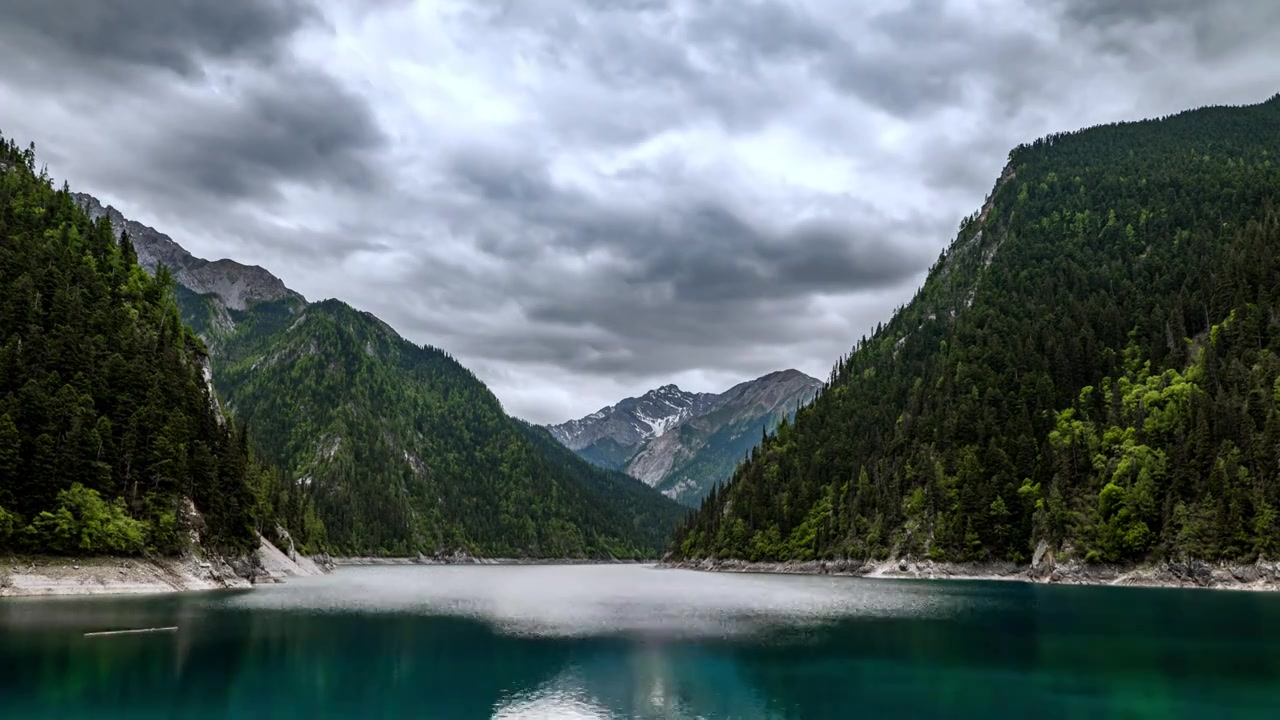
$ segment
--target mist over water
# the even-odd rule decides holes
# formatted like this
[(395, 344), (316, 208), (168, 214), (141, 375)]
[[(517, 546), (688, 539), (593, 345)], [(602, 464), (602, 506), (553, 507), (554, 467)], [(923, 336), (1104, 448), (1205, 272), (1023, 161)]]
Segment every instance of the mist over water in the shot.
[(906, 616), (920, 618), (956, 612), (967, 602), (963, 594), (940, 594), (921, 584), (850, 583), (847, 578), (700, 573), (624, 565), (592, 566), (450, 566), (416, 570), (402, 567), (365, 567), (349, 569), (296, 586), (238, 595), (230, 604), (245, 610), (301, 610), (313, 612), (414, 613), (480, 620), (509, 635), (543, 637), (585, 637), (619, 635), (664, 638), (723, 638), (757, 632), (772, 625), (817, 623), (842, 617)]
[[(631, 566), (530, 566), (526, 567), (369, 567), (249, 591), (148, 597), (0, 601), (0, 716), (30, 718), (401, 718), (850, 718), (854, 717), (1269, 718), (1280, 717), (1280, 597), (1264, 594), (1145, 589), (1050, 587), (1011, 583), (898, 581), (821, 577), (709, 574)], [(177, 625), (175, 634), (83, 638), (86, 631)]]

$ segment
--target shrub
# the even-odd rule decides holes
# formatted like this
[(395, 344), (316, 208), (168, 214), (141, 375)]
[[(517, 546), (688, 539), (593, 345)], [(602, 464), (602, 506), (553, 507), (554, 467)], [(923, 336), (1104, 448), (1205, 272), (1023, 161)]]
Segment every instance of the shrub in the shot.
[(15, 514), (0, 506), (0, 547), (5, 547), (7, 543), (14, 534), (17, 529), (21, 527), (21, 519)]
[(135, 554), (143, 551), (147, 525), (128, 516), (123, 500), (119, 497), (112, 503), (107, 502), (95, 491), (77, 483), (70, 488), (59, 492), (57, 498), (59, 506), (54, 512), (42, 511), (32, 522), (28, 530), (34, 545), (57, 553), (74, 554), (100, 554), (104, 553)]

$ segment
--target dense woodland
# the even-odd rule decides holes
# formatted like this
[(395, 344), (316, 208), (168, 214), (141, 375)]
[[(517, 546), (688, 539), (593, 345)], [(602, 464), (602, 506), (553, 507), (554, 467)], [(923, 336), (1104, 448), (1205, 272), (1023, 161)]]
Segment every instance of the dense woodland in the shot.
[(1279, 96), (1259, 106), (1205, 108), (1158, 120), (1102, 126), (1048, 137), (1017, 148), (984, 208), (963, 221), (957, 238), (938, 260), (916, 297), (836, 365), (819, 399), (766, 441), (678, 532), (673, 549), (683, 558), (730, 557), (758, 560), (913, 557), (955, 561), (1028, 560), (1039, 545), (1094, 563), (1186, 558), (1243, 561), (1280, 555), (1280, 185), (1280, 100)]
[(319, 535), (333, 553), (391, 555), (468, 553), (492, 557), (625, 558), (656, 557), (686, 510), (658, 493), (621, 473), (598, 470), (558, 445), (547, 435), (507, 416), (498, 400), (478, 378), (440, 349), (413, 345), (377, 318), (333, 299), (309, 304), (299, 298), (260, 303), (244, 311), (229, 310), (230, 327), (212, 321), (215, 299), (184, 292), (181, 298), (189, 321), (208, 336), (214, 360), (214, 384), (237, 420), (247, 423), (262, 454), (294, 480), (284, 514), (296, 538), (311, 546)]
[(164, 270), (151, 277), (139, 267), (128, 236), (115, 237), (107, 220), (92, 222), (65, 190), (55, 192), (45, 174), (37, 172), (34, 151), (0, 139), (0, 550), (82, 554), (171, 554), (187, 548), (195, 538), (207, 549), (237, 553), (257, 547), (256, 530), (275, 530), (274, 500), (281, 494), (270, 473), (252, 458), (246, 434), (223, 418), (204, 376), (207, 360), (204, 345), (180, 320), (173, 280)]
[[(623, 474), (594, 468), (553, 441), (545, 432), (509, 418), (482, 382), (442, 351), (409, 343), (376, 318), (333, 300), (310, 305), (296, 296), (236, 311), (181, 287), (163, 267), (150, 276), (140, 266), (128, 235), (115, 236), (107, 218), (92, 221), (65, 189), (57, 192), (36, 168), (34, 153), (7, 141), (0, 150), (0, 550), (68, 554), (173, 554), (198, 543), (217, 552), (242, 553), (257, 547), (257, 531), (271, 537), (283, 526), (302, 550), (366, 554), (455, 553), (549, 557), (654, 557), (684, 512), (678, 505)], [(225, 413), (205, 376), (211, 370)], [(212, 345), (183, 323), (183, 313)]]

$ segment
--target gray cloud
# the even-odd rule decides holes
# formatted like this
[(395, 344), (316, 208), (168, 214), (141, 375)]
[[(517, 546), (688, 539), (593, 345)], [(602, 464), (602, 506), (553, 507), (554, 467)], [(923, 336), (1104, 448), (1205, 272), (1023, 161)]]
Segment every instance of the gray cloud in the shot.
[[(97, 0), (89, 4), (57, 0), (4, 0), (0, 28), (0, 61), (14, 70), (6, 79), (22, 87), (24, 94), (46, 94), (51, 83), (67, 94), (59, 100), (68, 111), (87, 115), (102, 148), (115, 147), (113, 155), (98, 152), (77, 162), (92, 177), (102, 177), (109, 190), (154, 203), (213, 204), (247, 199), (265, 203), (279, 199), (283, 186), (293, 182), (375, 190), (380, 183), (377, 155), (387, 140), (365, 100), (327, 73), (301, 62), (292, 52), (293, 38), (306, 28), (324, 28), (323, 17), (313, 4), (299, 0), (219, 0), (215, 2), (157, 2), (153, 0)], [(120, 166), (122, 152), (136, 165), (131, 170)], [(54, 138), (53, 154), (62, 153), (62, 138)]]
[(192, 112), (175, 113), (166, 132), (144, 148), (149, 164), (159, 171), (157, 178), (187, 177), (183, 190), (208, 194), (220, 199), (274, 199), (282, 182), (291, 181), (376, 192), (381, 181), (377, 163), (386, 138), (362, 99), (327, 75), (295, 67), (285, 67), (273, 75), (250, 82), (229, 102), (218, 102)]
[(237, 59), (262, 62), (274, 60), (286, 39), (305, 23), (316, 18), (315, 9), (300, 0), (218, 0), (210, 2), (157, 2), (153, 0), (94, 0), (86, 3), (75, 0), (5, 0), (0, 8), (4, 21), (0, 25), (6, 35), (42, 40), (70, 56), (89, 73), (100, 63), (164, 69), (186, 76), (202, 74), (205, 59)]
[(768, 103), (784, 102), (793, 89), (776, 82), (781, 68), (791, 69), (836, 92), (851, 94), (890, 114), (908, 116), (955, 104), (960, 96), (973, 89), (972, 77), (980, 75), (998, 85), (993, 91), (1007, 106), (1040, 87), (1033, 78), (1051, 58), (1033, 27), (993, 25), (990, 18), (941, 0), (912, 0), (907, 5), (868, 3), (859, 11), (837, 4), (820, 4), (824, 14), (813, 13), (811, 5), (772, 0), (707, 0), (703, 2), (651, 2), (619, 5), (523, 4), (518, 8), (506, 4), (482, 17), (493, 26), (518, 29), (521, 41), (564, 64), (576, 64), (610, 84), (653, 82), (701, 107), (723, 124), (750, 127), (773, 116)]
[(1274, 34), (1274, 28), (1280, 21), (1280, 4), (1263, 0), (1219, 0), (1215, 2), (1201, 2), (1197, 0), (1042, 0), (1060, 13), (1072, 28), (1097, 34), (1102, 40), (1100, 46), (1111, 52), (1122, 54), (1153, 51), (1133, 41), (1133, 33), (1146, 29), (1165, 27), (1174, 31), (1175, 36), (1186, 37), (1199, 56), (1209, 59), (1219, 59)]
[(378, 315), (412, 340), (446, 348), (491, 384), (513, 414), (557, 422), (669, 381), (709, 391), (785, 366), (824, 376), (831, 362), (910, 295), (961, 219), (980, 205), (1014, 145), (1051, 132), (1208, 104), (1259, 101), (1275, 93), (1274, 48), (1280, 45), (1280, 3), (1135, 0), (806, 0), (537, 0), (346, 3), (342, 0), (174, 3), (142, 0), (0, 0), (0, 126), (20, 140), (35, 139), (54, 173), (170, 234), (198, 254), (263, 265), (310, 298), (337, 296)]
[[(572, 189), (558, 187), (539, 158), (484, 153), (459, 155), (450, 165), (453, 180), (447, 184), (477, 193), (483, 216), (472, 206), (460, 210), (474, 224), (493, 223), (481, 246), (493, 253), (525, 258), (559, 248), (578, 254), (605, 250), (614, 258), (619, 288), (653, 287), (664, 301), (679, 304), (789, 298), (817, 292), (861, 292), (896, 284), (911, 276), (932, 259), (910, 247), (909, 237), (920, 230), (919, 221), (896, 223), (869, 206), (846, 205), (838, 217), (818, 217), (786, 222), (781, 230), (766, 228), (744, 217), (704, 188), (683, 188), (638, 210), (621, 208)], [(534, 319), (566, 321), (572, 313), (591, 310), (537, 305)]]

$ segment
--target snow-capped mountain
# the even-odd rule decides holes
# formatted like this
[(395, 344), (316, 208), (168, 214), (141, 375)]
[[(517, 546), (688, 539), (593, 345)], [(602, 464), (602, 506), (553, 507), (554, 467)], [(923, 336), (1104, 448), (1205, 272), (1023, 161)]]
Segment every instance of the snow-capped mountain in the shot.
[(792, 415), (800, 405), (810, 402), (821, 386), (821, 382), (795, 370), (783, 370), (740, 384), (721, 394), (685, 392), (674, 385), (665, 385), (638, 398), (629, 398), (585, 417), (547, 428), (558, 441), (588, 460), (605, 467), (622, 470), (685, 504), (697, 504), (716, 482), (727, 479), (740, 459), (759, 441), (763, 431), (772, 431), (783, 418)]
[(627, 398), (612, 406), (603, 408), (583, 418), (548, 427), (553, 436), (565, 446), (597, 464), (613, 469), (624, 469), (625, 463), (639, 445), (651, 439), (662, 435), (685, 420), (704, 414), (712, 409), (717, 395), (709, 393), (696, 393), (683, 391), (674, 384), (668, 384), (637, 397)]

